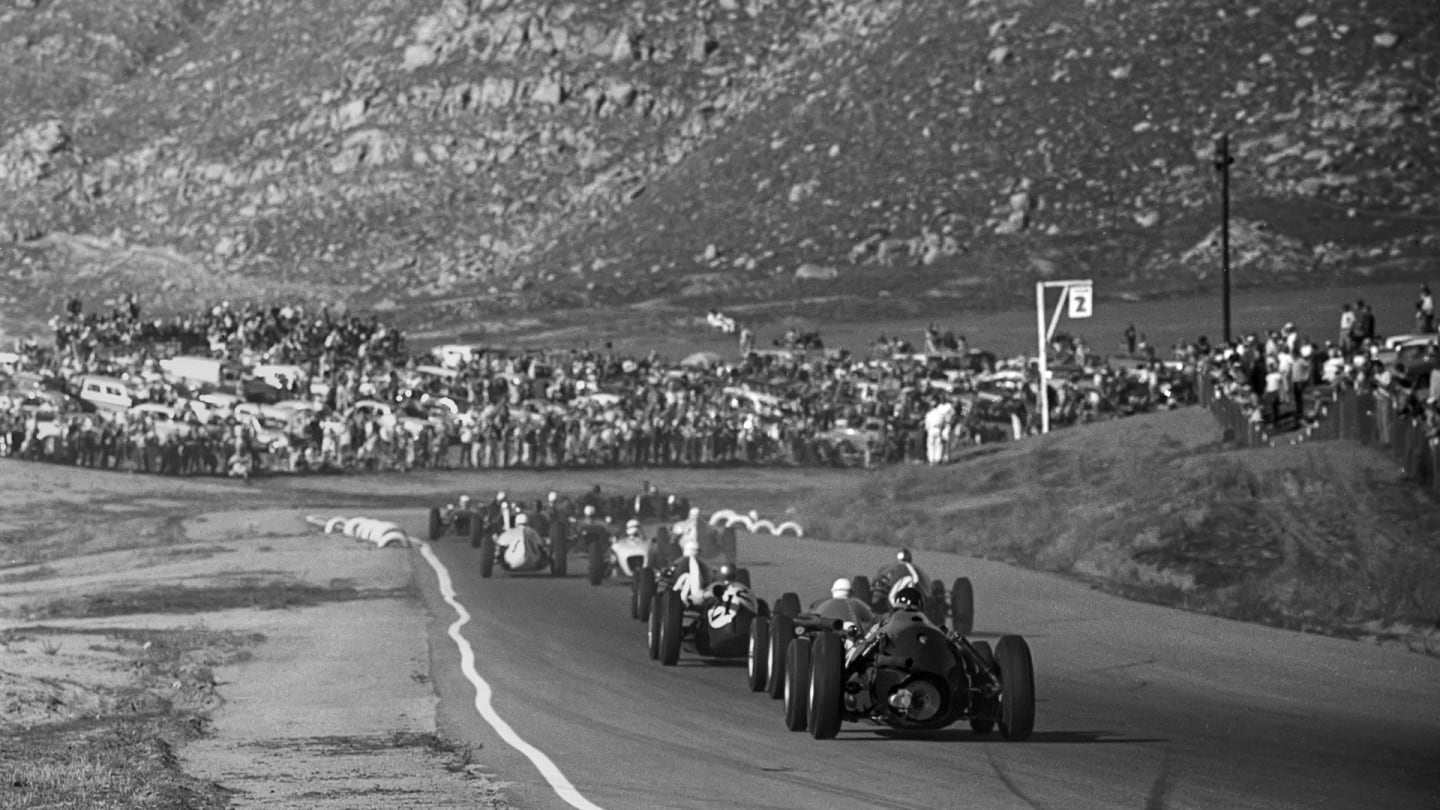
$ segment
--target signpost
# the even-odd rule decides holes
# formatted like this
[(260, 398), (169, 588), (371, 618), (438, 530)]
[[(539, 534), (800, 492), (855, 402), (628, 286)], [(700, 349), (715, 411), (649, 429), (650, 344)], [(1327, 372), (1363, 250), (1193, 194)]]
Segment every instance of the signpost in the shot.
[[(1048, 347), (1063, 310), (1072, 319), (1090, 318), (1093, 314), (1094, 293), (1092, 280), (1036, 282), (1037, 331), (1038, 345), (1038, 399), (1041, 416), (1041, 433), (1048, 433), (1050, 428), (1048, 385)], [(1047, 322), (1046, 315), (1046, 288), (1060, 288), (1061, 292), (1052, 315)]]

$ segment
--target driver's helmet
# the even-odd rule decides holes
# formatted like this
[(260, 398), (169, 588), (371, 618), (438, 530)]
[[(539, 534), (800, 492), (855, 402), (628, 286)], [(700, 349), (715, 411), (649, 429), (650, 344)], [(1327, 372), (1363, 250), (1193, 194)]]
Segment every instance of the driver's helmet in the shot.
[(909, 563), (913, 561), (913, 557), (909, 549), (901, 549), (897, 554), (897, 560), (903, 563)]
[(640, 520), (631, 518), (633, 519), (628, 520), (625, 527), (627, 535), (638, 536), (640, 532)]
[(584, 506), (583, 513), (585, 517), (593, 517), (595, 514), (595, 506), (588, 504)]
[(847, 578), (842, 577), (836, 579), (832, 585), (831, 592), (833, 598), (842, 599), (849, 598), (851, 593), (852, 585), (851, 581)]
[(458, 500), (459, 508), (463, 509), (468, 508), (470, 501), (470, 496), (466, 495), (461, 495)]
[(518, 513), (514, 519), (514, 525), (517, 527), (522, 527), (528, 525), (528, 516), (524, 513)]
[(743, 609), (754, 615), (758, 612), (758, 601), (753, 591), (742, 583), (737, 581), (717, 585), (713, 591), (719, 603), (733, 611)]
[(925, 603), (925, 597), (917, 582), (911, 577), (907, 576), (899, 579), (892, 588), (889, 595), (889, 603), (894, 610), (923, 610)]

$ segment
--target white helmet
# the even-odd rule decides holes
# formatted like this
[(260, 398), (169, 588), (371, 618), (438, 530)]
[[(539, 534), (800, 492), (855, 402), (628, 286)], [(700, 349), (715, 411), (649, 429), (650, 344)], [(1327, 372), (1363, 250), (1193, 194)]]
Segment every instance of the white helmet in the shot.
[(470, 496), (466, 495), (461, 495), (458, 500), (461, 508), (465, 507), (469, 504), (470, 500)]
[(514, 525), (518, 527), (528, 525), (528, 516), (523, 513), (515, 515), (514, 521)]
[(832, 597), (837, 599), (850, 597), (852, 584), (848, 578), (841, 577), (836, 579), (832, 585), (831, 591)]
[(558, 493), (554, 491), (550, 491), (547, 496), (547, 500), (553, 504), (558, 498)]
[(919, 582), (913, 577), (907, 575), (898, 578), (891, 588), (888, 597), (888, 601), (892, 608), (898, 608), (902, 606), (897, 603), (897, 599), (902, 595), (902, 591), (906, 591), (908, 596), (910, 591), (919, 592), (918, 588)]
[(627, 532), (632, 530), (638, 533), (641, 525), (639, 520), (633, 518), (627, 521), (626, 528)]
[(588, 517), (595, 515), (595, 506), (588, 504), (584, 505), (583, 514)]

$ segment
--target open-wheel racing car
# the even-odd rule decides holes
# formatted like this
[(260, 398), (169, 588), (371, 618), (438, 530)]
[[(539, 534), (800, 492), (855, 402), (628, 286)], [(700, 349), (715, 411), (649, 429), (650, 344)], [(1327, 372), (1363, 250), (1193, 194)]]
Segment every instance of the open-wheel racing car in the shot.
[(653, 572), (661, 563), (660, 549), (657, 539), (644, 537), (639, 519), (632, 518), (627, 522), (624, 535), (612, 536), (608, 528), (599, 523), (583, 523), (576, 526), (575, 535), (577, 540), (589, 553), (587, 578), (591, 585), (599, 586), (607, 578), (627, 579), (631, 581), (631, 612), (633, 618), (640, 618), (636, 582), (642, 571), (653, 580)]
[(955, 578), (948, 593), (942, 581), (932, 578), (913, 562), (913, 556), (909, 550), (903, 549), (897, 553), (895, 562), (879, 569), (873, 581), (863, 575), (854, 577), (852, 589), (855, 597), (868, 602), (876, 613), (887, 612), (894, 592), (906, 584), (916, 584), (926, 596), (925, 613), (933, 624), (948, 625), (963, 636), (973, 632), (975, 612), (973, 585), (968, 577)]
[(567, 551), (564, 533), (557, 533), (549, 538), (545, 538), (529, 526), (527, 516), (522, 513), (514, 517), (515, 525), (498, 533), (485, 532), (480, 539), (480, 569), (482, 578), (490, 578), (497, 564), (503, 571), (514, 573), (548, 571), (555, 576), (565, 576), (567, 571)]
[(747, 655), (752, 622), (758, 617), (768, 615), (768, 605), (757, 599), (750, 587), (748, 571), (724, 566), (711, 574), (710, 567), (694, 555), (686, 555), (675, 563), (661, 570), (654, 582), (655, 591), (648, 617), (647, 641), (649, 657), (665, 666), (673, 666), (678, 662), (683, 648), (688, 647), (701, 657), (712, 659), (743, 657)]
[(796, 635), (797, 623), (820, 622), (828, 625), (838, 622), (840, 627), (864, 631), (874, 624), (876, 616), (866, 599), (855, 598), (851, 579), (839, 578), (832, 584), (830, 597), (814, 601), (802, 612), (799, 596), (792, 592), (782, 593), (766, 616), (757, 617), (752, 623), (747, 653), (747, 682), (751, 691), (766, 691), (774, 699), (783, 695), (785, 651), (788, 641)]
[(969, 642), (962, 634), (935, 625), (923, 612), (925, 596), (919, 588), (909, 584), (896, 594), (894, 608), (866, 631), (815, 615), (794, 618), (795, 634), (786, 645), (783, 693), (787, 729), (808, 731), (814, 739), (835, 738), (843, 721), (862, 721), (902, 730), (937, 730), (965, 720), (977, 735), (990, 734), (997, 726), (1005, 740), (1026, 740), (1033, 731), (1035, 716), (1033, 661), (1026, 641), (1018, 635), (1003, 635), (993, 650), (986, 641)]
[(674, 560), (682, 563), (691, 555), (699, 560), (707, 573), (711, 570), (733, 571), (749, 587), (749, 571), (738, 567), (737, 532), (732, 528), (719, 529), (699, 519), (699, 509), (691, 507), (688, 519), (671, 524), (662, 524), (656, 527), (654, 538), (654, 556), (650, 562), (633, 571), (631, 582), (632, 594), (632, 617), (641, 621), (650, 621), (655, 596), (662, 588), (659, 579), (668, 576), (673, 580), (679, 573), (665, 570)]
[(439, 540), (451, 532), (462, 537), (470, 537), (473, 545), (478, 546), (478, 541), (493, 517), (492, 512), (498, 514), (498, 510), (484, 508), (484, 504), (475, 504), (468, 495), (461, 495), (456, 503), (450, 503), (442, 507), (429, 508), (428, 517), (427, 538), (431, 541)]

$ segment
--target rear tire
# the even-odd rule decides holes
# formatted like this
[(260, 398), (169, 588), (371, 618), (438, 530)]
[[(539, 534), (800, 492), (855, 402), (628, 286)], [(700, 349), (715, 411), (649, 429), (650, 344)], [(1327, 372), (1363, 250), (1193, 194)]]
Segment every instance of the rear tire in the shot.
[(772, 612), (768, 650), (766, 692), (773, 700), (783, 697), (788, 642), (795, 638), (793, 616)]
[(684, 605), (680, 594), (672, 590), (664, 593), (658, 600), (661, 609), (659, 641), (660, 647), (660, 661), (663, 666), (674, 666), (680, 658)]
[(661, 607), (657, 604), (658, 600), (653, 596), (646, 611), (648, 655), (650, 660), (658, 660), (660, 656)]
[[(604, 579), (606, 571), (605, 549), (603, 540), (597, 538), (590, 543), (587, 576), (589, 583), (593, 586), (599, 586)], [(632, 616), (636, 615), (636, 607), (634, 597), (635, 590), (632, 585)]]
[(429, 540), (433, 542), (437, 540), (441, 537), (443, 526), (439, 509), (433, 507), (429, 510), (428, 521), (428, 528), (427, 535)]
[(807, 713), (809, 702), (809, 697), (811, 658), (811, 640), (805, 637), (796, 637), (786, 646), (783, 694), (785, 724), (789, 731), (804, 731), (807, 727)]
[(1002, 690), (998, 715), (999, 728), (1003, 737), (1011, 741), (1022, 741), (1028, 739), (1033, 730), (1035, 717), (1035, 700), (1032, 656), (1027, 644), (1021, 636), (1007, 635), (999, 640), (995, 653), (1000, 672)]
[(812, 738), (819, 740), (836, 738), (841, 724), (841, 714), (844, 662), (844, 646), (841, 637), (832, 631), (824, 631), (816, 638), (811, 649), (809, 697), (807, 712), (807, 725)]
[(775, 615), (785, 615), (793, 618), (801, 613), (801, 605), (798, 594), (791, 592), (784, 592), (777, 601), (773, 609)]
[(479, 545), (481, 558), (480, 561), (481, 578), (490, 578), (492, 574), (495, 561), (496, 551), (496, 544), (493, 536), (487, 535), (480, 540)]
[[(988, 735), (993, 731), (996, 723), (996, 708), (993, 702), (987, 700), (988, 706), (978, 707), (980, 711), (969, 719), (969, 726), (976, 735)], [(977, 656), (992, 672), (998, 670), (994, 654), (989, 643), (983, 640), (971, 642)], [(972, 711), (978, 708), (972, 706)]]
[(639, 609), (638, 619), (642, 621), (649, 621), (654, 608), (657, 584), (655, 570), (648, 565), (642, 567), (637, 573), (637, 602)]
[(550, 539), (550, 552), (551, 556), (550, 565), (552, 576), (563, 577), (567, 575), (568, 567), (568, 544), (563, 532), (552, 532)]
[(973, 632), (975, 615), (973, 587), (971, 582), (968, 578), (962, 577), (954, 580), (950, 595), (952, 628), (958, 633), (968, 636)]
[(872, 597), (870, 583), (867, 576), (862, 575), (852, 578), (851, 593), (851, 598), (859, 600), (868, 606), (872, 603), (871, 601)]
[(632, 578), (630, 585), (630, 611), (632, 619), (639, 620), (640, 616), (639, 591), (638, 586), (639, 580), (637, 572), (636, 578)]
[(751, 622), (747, 655), (747, 682), (750, 692), (762, 692), (767, 686), (770, 626), (768, 618), (757, 616)]
[(485, 533), (482, 526), (482, 522), (478, 516), (472, 516), (468, 522), (469, 526), (469, 534), (470, 544), (472, 548), (479, 548), (482, 544)]

